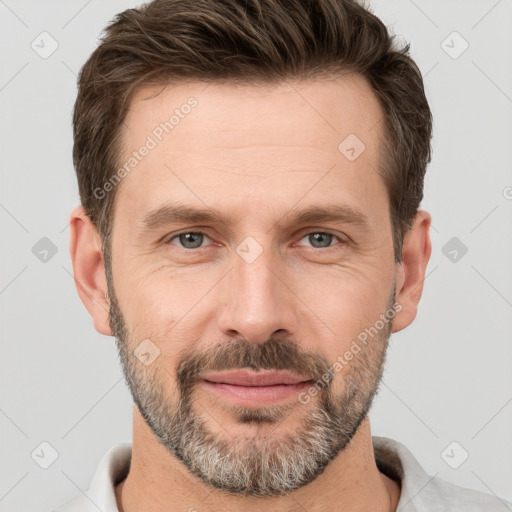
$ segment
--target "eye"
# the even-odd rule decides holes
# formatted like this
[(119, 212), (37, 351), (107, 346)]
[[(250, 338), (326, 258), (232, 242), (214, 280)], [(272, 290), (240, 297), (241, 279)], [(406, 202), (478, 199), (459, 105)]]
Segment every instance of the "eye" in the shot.
[[(202, 243), (210, 239), (204, 232), (184, 232), (175, 235), (165, 243), (176, 245), (179, 247), (186, 249), (198, 249), (204, 247)], [(345, 242), (338, 236), (328, 232), (315, 231), (307, 234), (300, 239), (302, 240), (306, 239), (310, 243), (309, 247), (317, 248), (319, 249), (332, 247), (334, 240), (343, 243)]]
[(325, 232), (311, 232), (303, 237), (301, 240), (307, 239), (311, 243), (311, 247), (316, 248), (328, 248), (332, 247), (331, 243), (335, 240), (339, 242), (344, 242), (339, 237), (331, 233)]
[(169, 239), (167, 243), (177, 245), (172, 242), (176, 239), (179, 243), (179, 246), (186, 249), (196, 249), (201, 247), (204, 240), (210, 238), (202, 232), (185, 232), (176, 235)]

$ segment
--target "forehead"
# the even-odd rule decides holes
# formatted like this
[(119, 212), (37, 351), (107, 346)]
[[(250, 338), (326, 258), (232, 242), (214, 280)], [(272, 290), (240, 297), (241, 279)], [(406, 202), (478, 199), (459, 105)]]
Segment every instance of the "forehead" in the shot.
[[(185, 142), (180, 135), (193, 138), (188, 145), (212, 141), (228, 133), (246, 142), (247, 135), (258, 136), (258, 143), (275, 142), (276, 136), (286, 135), (288, 141), (296, 140), (307, 145), (330, 131), (336, 141), (348, 133), (355, 133), (362, 139), (368, 139), (372, 135), (380, 136), (382, 112), (376, 96), (365, 78), (355, 73), (346, 73), (340, 76), (299, 82), (290, 80), (273, 84), (202, 83), (198, 82), (170, 84), (166, 86), (142, 87), (135, 93), (125, 120), (124, 147), (131, 147), (140, 133), (151, 134), (157, 139), (166, 139), (165, 144), (178, 150)], [(299, 116), (303, 121), (299, 126), (295, 123)], [(172, 133), (174, 137), (165, 137)]]
[(126, 215), (139, 218), (158, 205), (176, 199), (203, 207), (214, 202), (216, 211), (224, 207), (243, 209), (249, 199), (253, 207), (265, 208), (270, 203), (278, 210), (280, 202), (287, 208), (310, 188), (309, 197), (313, 202), (330, 195), (333, 200), (359, 196), (360, 206), (370, 206), (370, 198), (384, 186), (378, 174), (382, 133), (382, 111), (375, 95), (364, 78), (352, 73), (337, 78), (298, 82), (290, 81), (269, 85), (194, 82), (140, 89), (135, 95), (125, 120), (120, 162), (127, 171), (119, 186), (117, 202), (131, 205)]

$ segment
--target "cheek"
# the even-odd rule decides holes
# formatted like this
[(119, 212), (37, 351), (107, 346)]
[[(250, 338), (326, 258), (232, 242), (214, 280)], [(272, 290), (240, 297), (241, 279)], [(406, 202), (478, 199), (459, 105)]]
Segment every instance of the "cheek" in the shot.
[(173, 311), (180, 310), (180, 298), (183, 298), (183, 290), (173, 268), (162, 266), (157, 268), (150, 265), (142, 258), (134, 258), (129, 261), (121, 261), (116, 268), (115, 289), (122, 310), (126, 320), (133, 327), (139, 322), (151, 325), (174, 317)]
[(373, 324), (386, 307), (391, 289), (391, 282), (384, 280), (377, 270), (366, 272), (354, 268), (310, 276), (302, 276), (301, 280), (296, 282), (295, 290), (297, 295), (306, 306), (305, 314), (310, 318), (317, 317), (317, 323), (327, 339), (332, 339), (335, 350), (344, 350), (345, 346), (363, 330)]
[(148, 339), (157, 346), (160, 353), (155, 363), (161, 368), (165, 368), (160, 376), (165, 382), (175, 381), (175, 372), (183, 351), (187, 350), (200, 338), (205, 326), (204, 306), (209, 302), (202, 299), (212, 285), (208, 285), (209, 279), (196, 277), (193, 283), (184, 275), (173, 275), (164, 268), (157, 272), (128, 272), (123, 286), (124, 300), (121, 306), (126, 323), (129, 328), (131, 344), (135, 347), (144, 340)]

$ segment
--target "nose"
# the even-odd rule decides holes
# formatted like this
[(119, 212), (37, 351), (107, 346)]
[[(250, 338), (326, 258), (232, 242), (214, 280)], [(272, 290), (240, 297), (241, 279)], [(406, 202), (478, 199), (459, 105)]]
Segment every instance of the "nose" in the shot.
[(247, 260), (238, 254), (234, 254), (233, 261), (233, 268), (222, 282), (221, 297), (217, 319), (217, 325), (222, 334), (230, 338), (242, 337), (252, 343), (263, 343), (273, 335), (277, 334), (296, 335), (298, 306), (294, 295), (286, 278), (286, 274), (269, 247), (264, 247), (262, 253), (253, 261)]

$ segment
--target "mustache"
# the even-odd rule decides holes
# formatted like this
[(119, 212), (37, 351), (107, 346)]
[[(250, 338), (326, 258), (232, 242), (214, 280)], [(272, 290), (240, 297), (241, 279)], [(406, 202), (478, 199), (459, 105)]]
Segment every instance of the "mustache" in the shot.
[(218, 344), (202, 351), (194, 350), (186, 352), (177, 368), (177, 382), (183, 391), (190, 389), (199, 378), (201, 374), (212, 371), (221, 371), (241, 369), (262, 370), (287, 370), (308, 380), (318, 381), (329, 369), (330, 365), (322, 353), (303, 351), (295, 341), (281, 338), (271, 338), (260, 345), (244, 340), (231, 340), (227, 342)]

